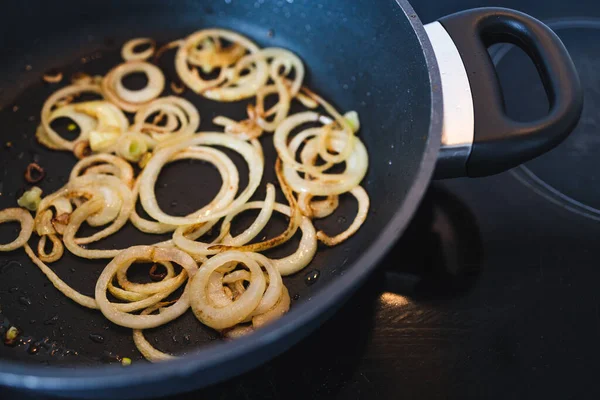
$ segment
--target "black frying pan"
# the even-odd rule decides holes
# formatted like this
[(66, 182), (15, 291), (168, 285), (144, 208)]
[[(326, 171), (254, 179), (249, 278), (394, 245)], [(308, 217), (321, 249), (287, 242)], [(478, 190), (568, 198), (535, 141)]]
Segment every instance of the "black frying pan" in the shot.
[[(216, 333), (199, 325), (190, 312), (176, 322), (147, 333), (160, 349), (185, 355), (176, 361), (153, 366), (141, 360), (132, 343), (129, 330), (110, 325), (99, 312), (86, 310), (62, 297), (21, 251), (0, 255), (0, 302), (4, 327), (13, 324), (23, 328), (24, 342), (16, 347), (0, 346), (0, 385), (80, 397), (129, 397), (156, 396), (200, 387), (239, 373), (277, 355), (319, 325), (356, 289), (402, 232), (416, 208), (437, 164), (437, 177), (488, 175), (502, 171), (545, 152), (559, 143), (576, 125), (582, 106), (582, 95), (575, 69), (562, 43), (544, 24), (521, 13), (500, 9), (480, 9), (450, 16), (424, 28), (406, 0), (311, 1), (307, 0), (129, 1), (12, 2), (4, 4), (0, 24), (0, 85), (1, 89), (0, 208), (12, 207), (25, 184), (22, 174), (27, 164), (35, 160), (48, 170), (42, 186), (46, 193), (61, 187), (75, 161), (71, 154), (48, 151), (35, 142), (34, 134), (43, 100), (58, 87), (40, 84), (43, 72), (56, 67), (67, 76), (77, 71), (100, 74), (118, 62), (118, 47), (129, 38), (148, 35), (164, 43), (205, 27), (222, 27), (241, 31), (263, 46), (285, 46), (300, 55), (308, 67), (307, 83), (344, 110), (358, 109), (362, 124), (361, 136), (369, 151), (371, 162), (364, 184), (371, 197), (371, 215), (355, 237), (334, 249), (322, 249), (306, 271), (286, 279), (293, 301), (291, 311), (279, 321), (250, 336), (232, 342), (219, 341)], [(546, 88), (551, 105), (546, 118), (526, 123), (513, 121), (504, 115), (502, 95), (486, 48), (497, 42), (517, 43), (535, 62)], [(158, 180), (159, 203), (183, 214), (195, 209), (210, 197), (218, 179), (204, 165), (183, 163), (168, 167)], [(53, 268), (69, 283), (91, 294), (96, 278), (106, 262), (88, 262), (67, 255)], [(242, 114), (244, 105), (213, 103), (188, 92), (184, 95), (199, 107), (202, 118), (201, 130), (215, 129), (210, 122), (215, 113)], [(345, 228), (356, 209), (350, 199), (322, 227), (333, 232)], [(103, 245), (122, 246), (156, 241), (128, 227)], [(1, 225), (0, 241), (7, 242), (14, 233), (12, 225)], [(132, 357), (134, 364), (127, 368), (109, 364), (118, 357)], [(275, 155), (269, 137), (263, 137), (268, 166)], [(273, 171), (268, 167), (264, 181), (273, 181)]]

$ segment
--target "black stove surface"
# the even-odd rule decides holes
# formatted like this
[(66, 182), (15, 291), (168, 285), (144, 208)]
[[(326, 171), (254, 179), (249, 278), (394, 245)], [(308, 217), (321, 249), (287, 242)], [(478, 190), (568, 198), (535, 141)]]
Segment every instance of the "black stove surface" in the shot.
[[(599, 117), (595, 117), (595, 100), (600, 98), (599, 53), (593, 55), (600, 33), (591, 17), (600, 17), (600, 6), (583, 1), (421, 0), (412, 4), (424, 22), (469, 7), (498, 5), (519, 9), (542, 19), (578, 17), (556, 29), (573, 55), (585, 87), (586, 104), (582, 123), (568, 140), (552, 152), (508, 173), (481, 179), (462, 179), (433, 183), (410, 227), (367, 284), (327, 323), (295, 347), (260, 368), (213, 387), (172, 399), (309, 399), (416, 398), (421, 399), (600, 398), (596, 367), (600, 354), (600, 245), (600, 220), (594, 210), (600, 207), (600, 189), (595, 184), (600, 161), (595, 152), (600, 148)], [(520, 55), (515, 50), (499, 49), (495, 56), (504, 85), (508, 111), (516, 118), (528, 118), (544, 106), (533, 67), (525, 63), (515, 74), (514, 66)]]

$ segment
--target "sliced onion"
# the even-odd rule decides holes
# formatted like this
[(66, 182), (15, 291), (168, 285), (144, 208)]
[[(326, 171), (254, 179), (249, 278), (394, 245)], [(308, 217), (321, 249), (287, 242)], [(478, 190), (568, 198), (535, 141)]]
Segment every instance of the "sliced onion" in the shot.
[[(191, 214), (189, 217), (199, 214), (208, 209), (221, 209), (230, 205), (238, 189), (239, 178), (237, 169), (229, 157), (222, 151), (204, 146), (193, 146), (173, 154), (169, 160), (169, 162), (185, 159), (193, 159), (206, 161), (212, 163), (217, 169), (221, 177), (222, 183), (220, 190), (210, 203), (195, 213)], [(177, 226), (148, 220), (141, 218), (134, 209), (131, 214), (131, 220), (134, 225), (143, 232), (152, 233), (165, 233), (175, 230)], [(138, 178), (134, 191), (134, 196), (137, 196), (142, 179)], [(191, 253), (198, 254), (204, 254), (201, 252), (197, 252), (191, 251)], [(182, 239), (187, 239), (183, 236), (183, 232), (180, 232)], [(185, 231), (189, 228), (185, 226)]]
[(116, 153), (121, 157), (132, 162), (139, 162), (145, 154), (147, 154), (150, 148), (154, 145), (155, 141), (146, 135), (136, 132), (127, 132), (119, 137), (116, 143), (115, 148)]
[[(164, 89), (165, 81), (162, 71), (157, 67), (149, 63), (142, 61), (130, 61), (119, 65), (111, 70), (105, 77), (102, 82), (102, 89), (107, 99), (122, 109), (129, 112), (134, 112), (159, 96)], [(137, 72), (142, 72), (146, 74), (148, 82), (145, 88), (133, 91), (124, 87), (122, 80), (126, 75)]]
[(319, 153), (324, 160), (333, 163), (338, 163), (347, 160), (353, 150), (354, 146), (355, 131), (348, 120), (337, 112), (335, 108), (321, 97), (312, 91), (303, 86), (302, 91), (324, 108), (330, 115), (334, 117), (336, 124), (340, 126), (342, 131), (337, 131), (345, 136), (344, 145), (341, 149), (336, 149), (338, 155), (333, 155), (327, 151), (326, 140), (327, 142), (325, 135), (323, 138), (322, 145)]
[[(279, 272), (270, 259), (259, 253), (248, 253), (248, 255), (260, 264), (266, 271), (268, 275), (268, 285), (264, 293), (260, 302), (254, 310), (251, 315), (254, 316), (262, 314), (274, 307), (278, 301), (284, 288), (283, 282)], [(250, 282), (252, 282), (252, 277), (250, 277)]]
[(268, 76), (267, 64), (264, 57), (247, 61), (243, 61), (247, 56), (239, 60), (232, 58), (227, 61), (236, 62), (235, 67), (236, 71), (239, 65), (244, 65), (238, 72), (238, 76), (242, 69), (256, 65), (256, 72), (252, 81), (243, 85), (237, 85), (240, 79), (233, 79), (227, 87), (216, 88), (227, 80), (227, 64), (221, 61), (217, 62), (213, 59), (206, 60), (207, 72), (214, 67), (220, 68), (219, 76), (211, 80), (205, 80), (200, 77), (197, 70), (193, 65), (191, 70), (189, 66), (190, 60), (195, 63), (194, 53), (197, 53), (198, 46), (214, 38), (222, 38), (236, 45), (241, 46), (251, 53), (256, 53), (260, 50), (252, 41), (237, 33), (222, 29), (208, 29), (196, 32), (186, 38), (184, 42), (179, 48), (175, 57), (175, 67), (181, 81), (192, 90), (214, 100), (225, 101), (234, 101), (249, 97), (255, 94), (257, 90), (267, 82)]
[[(38, 140), (43, 143), (48, 142), (61, 149), (72, 151), (74, 146), (77, 141), (85, 139), (86, 134), (93, 128), (94, 120), (79, 113), (75, 112), (72, 106), (64, 106), (54, 110), (54, 107), (62, 100), (70, 96), (79, 96), (81, 93), (90, 92), (102, 95), (100, 86), (93, 84), (79, 84), (65, 87), (53, 93), (46, 101), (43, 106), (41, 113), (41, 125), (44, 131), (39, 133)], [(74, 140), (70, 141), (63, 138), (50, 126), (51, 121), (59, 117), (69, 117), (79, 125), (81, 132), (80, 136)]]
[(275, 168), (277, 177), (280, 183), (281, 188), (290, 206), (292, 213), (290, 217), (288, 226), (284, 232), (273, 238), (260, 242), (242, 246), (234, 247), (227, 245), (215, 245), (210, 247), (209, 250), (220, 250), (218, 251), (229, 250), (233, 248), (239, 251), (249, 251), (247, 252), (263, 251), (280, 245), (288, 241), (296, 232), (300, 221), (301, 214), (292, 192), (282, 175), (281, 159), (277, 159)]
[[(101, 222), (107, 223), (112, 222), (109, 226), (94, 234), (88, 237), (73, 239), (76, 244), (88, 244), (99, 240), (115, 233), (125, 225), (131, 213), (135, 206), (133, 195), (129, 187), (117, 178), (109, 175), (84, 175), (70, 181), (68, 185), (72, 190), (91, 190), (97, 197), (102, 199), (102, 208), (99, 213), (96, 211), (89, 215), (87, 219), (88, 223), (99, 226), (103, 225)], [(76, 231), (79, 227), (74, 221), (76, 210), (71, 219), (64, 234), (67, 238), (67, 231), (74, 236)]]
[(0, 211), (0, 224), (14, 221), (19, 223), (21, 227), (18, 237), (12, 242), (5, 244), (0, 244), (0, 251), (5, 252), (14, 250), (24, 246), (28, 241), (32, 234), (34, 226), (34, 220), (29, 212), (21, 208), (8, 208)]
[[(274, 266), (278, 269), (282, 276), (290, 275), (299, 271), (306, 267), (311, 262), (315, 255), (317, 250), (317, 242), (315, 229), (309, 218), (302, 217), (299, 227), (302, 233), (302, 237), (297, 250), (292, 254), (286, 257), (279, 259), (272, 260)], [(279, 212), (291, 218), (291, 212), (289, 207), (276, 203), (274, 209)]]
[[(146, 60), (154, 54), (156, 46), (156, 42), (150, 38), (136, 38), (128, 41), (124, 44), (121, 50), (121, 54), (122, 58), (126, 61), (141, 61)], [(145, 45), (150, 45), (147, 49), (139, 52), (135, 51), (136, 47), (142, 46)]]
[[(64, 252), (64, 247), (62, 241), (54, 234), (41, 236), (41, 237), (38, 243), (38, 250), (39, 258), (43, 261), (47, 263), (51, 263), (56, 261), (60, 259)], [(46, 253), (45, 248), (47, 237), (52, 243), (52, 249), (50, 253)]]
[[(134, 174), (132, 166), (122, 159), (113, 155), (107, 154), (97, 154), (85, 158), (78, 162), (73, 168), (70, 175), (69, 180), (73, 180), (77, 177), (83, 174), (92, 167), (97, 164), (107, 164), (116, 167), (114, 171), (118, 171), (118, 173), (112, 173), (130, 188), (133, 186), (134, 178)], [(105, 173), (105, 171), (101, 173)]]
[[(135, 329), (147, 329), (157, 327), (173, 320), (180, 316), (189, 308), (190, 286), (190, 280), (194, 278), (198, 270), (196, 263), (190, 256), (180, 250), (173, 248), (161, 248), (149, 246), (133, 246), (121, 252), (109, 263), (100, 276), (97, 282), (95, 292), (95, 299), (100, 309), (106, 318), (118, 325)], [(155, 262), (175, 262), (184, 268), (189, 278), (188, 282), (180, 298), (163, 312), (157, 315), (139, 315), (129, 314), (120, 310), (112, 303), (108, 299), (106, 295), (107, 286), (119, 269), (129, 266), (132, 262), (141, 260)]]
[(96, 200), (91, 200), (78, 207), (73, 213), (70, 218), (69, 224), (65, 230), (63, 238), (64, 244), (70, 252), (82, 258), (94, 259), (103, 258), (111, 258), (116, 256), (121, 250), (91, 250), (81, 247), (75, 240), (75, 234), (83, 222), (89, 217), (103, 208), (103, 200), (98, 199)]
[[(140, 352), (148, 361), (153, 362), (157, 362), (170, 360), (176, 357), (160, 351), (153, 347), (145, 338), (142, 330), (138, 329), (133, 329), (133, 340), (136, 347)], [(161, 302), (142, 311), (140, 315), (148, 315), (167, 306), (171, 305), (171, 302)]]
[[(228, 236), (223, 242), (229, 246), (242, 246), (254, 239), (264, 228), (270, 220), (275, 204), (275, 187), (271, 184), (267, 184), (266, 196), (259, 214), (253, 223), (243, 232), (235, 237)], [(230, 232), (231, 222), (235, 216), (248, 209), (246, 204), (244, 206), (237, 210), (237, 211), (226, 216), (221, 226), (221, 235), (224, 236)]]
[(282, 316), (289, 310), (291, 301), (288, 290), (284, 285), (283, 285), (281, 294), (275, 305), (264, 313), (257, 315), (253, 317), (252, 322), (253, 328), (259, 328), (268, 324), (274, 321)]
[[(168, 147), (157, 152), (147, 164), (141, 176), (140, 191), (141, 202), (146, 212), (157, 221), (174, 225), (192, 225), (222, 217), (238, 209), (253, 195), (261, 181), (264, 167), (262, 156), (255, 147), (242, 140), (229, 136), (217, 133), (200, 133), (190, 139)], [(185, 148), (196, 145), (217, 145), (226, 147), (237, 152), (243, 156), (249, 167), (249, 183), (242, 193), (229, 205), (221, 209), (206, 209), (199, 213), (195, 213), (190, 217), (177, 217), (166, 214), (159, 207), (154, 191), (154, 186), (161, 169), (175, 153)]]
[(314, 218), (319, 219), (324, 218), (332, 214), (337, 208), (339, 204), (339, 195), (333, 195), (327, 196), (327, 199), (314, 201), (313, 196), (305, 192), (298, 195), (298, 205), (302, 212), (302, 214), (310, 218)]
[[(200, 124), (200, 114), (194, 105), (188, 101), (182, 98), (173, 96), (167, 96), (153, 101), (138, 110), (131, 130), (140, 132), (144, 131), (150, 134), (153, 139), (157, 141), (162, 141), (170, 139), (174, 137), (185, 137), (193, 135), (197, 130)], [(162, 126), (146, 123), (146, 120), (155, 113), (162, 113), (167, 117), (167, 122), (172, 122), (166, 126)]]
[(349, 192), (358, 200), (358, 209), (357, 214), (351, 225), (343, 232), (333, 237), (328, 236), (325, 232), (321, 231), (317, 232), (317, 237), (320, 241), (329, 246), (334, 246), (339, 244), (346, 240), (355, 233), (357, 232), (367, 218), (370, 203), (368, 194), (366, 192), (361, 186), (357, 186)]
[[(175, 276), (164, 279), (158, 282), (145, 283), (143, 284), (131, 282), (126, 275), (130, 265), (129, 265), (122, 268), (118, 269), (116, 275), (117, 281), (122, 288), (127, 291), (140, 294), (151, 295), (167, 291), (172, 291), (174, 287), (179, 287), (187, 278), (187, 274), (183, 271)], [(163, 264), (167, 264), (169, 262), (163, 262)]]
[(82, 294), (71, 287), (62, 280), (46, 265), (37, 257), (29, 245), (25, 244), (25, 251), (32, 261), (43, 272), (53, 285), (57, 289), (67, 297), (84, 307), (92, 309), (97, 309), (98, 307), (94, 298)]
[[(327, 179), (308, 180), (299, 176), (298, 172), (291, 166), (284, 164), (284, 175), (286, 180), (295, 192), (307, 192), (314, 196), (325, 196), (341, 194), (350, 190), (359, 184), (365, 176), (368, 166), (368, 154), (362, 142), (357, 138), (355, 138), (355, 144), (353, 152), (346, 161), (346, 167), (344, 172), (340, 174), (327, 174)], [(341, 149), (345, 146), (343, 136), (335, 134), (331, 142), (331, 146), (335, 149)], [(313, 138), (306, 146), (316, 145)]]
[[(261, 268), (257, 262), (246, 253), (230, 251), (213, 256), (205, 263), (192, 280), (190, 291), (195, 294), (191, 301), (192, 310), (198, 319), (206, 325), (218, 330), (229, 328), (245, 320), (256, 308), (260, 302), (266, 286), (265, 278)], [(240, 297), (227, 306), (221, 307), (214, 306), (208, 297), (207, 290), (208, 281), (212, 273), (220, 267), (229, 262), (237, 262), (242, 263), (250, 270), (251, 278), (248, 288)]]

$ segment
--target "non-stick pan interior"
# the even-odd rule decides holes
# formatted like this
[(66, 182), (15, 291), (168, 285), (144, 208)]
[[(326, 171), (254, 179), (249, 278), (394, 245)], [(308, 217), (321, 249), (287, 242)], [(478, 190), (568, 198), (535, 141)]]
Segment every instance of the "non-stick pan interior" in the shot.
[[(119, 46), (129, 38), (145, 36), (164, 43), (203, 28), (220, 27), (232, 29), (247, 35), (262, 46), (278, 46), (290, 49), (302, 57), (307, 69), (307, 85), (331, 100), (341, 111), (358, 110), (362, 125), (360, 136), (369, 150), (370, 166), (364, 184), (371, 198), (371, 211), (368, 219), (357, 235), (336, 248), (321, 247), (316, 258), (303, 272), (284, 280), (294, 300), (288, 318), (294, 318), (294, 309), (303, 302), (309, 302), (316, 292), (331, 290), (337, 278), (351, 268), (369, 268), (353, 263), (377, 237), (397, 211), (416, 177), (427, 143), (431, 110), (428, 71), (420, 45), (405, 15), (394, 0), (370, 1), (252, 1), (226, 0), (222, 1), (108, 1), (88, 3), (79, 1), (49, 2), (12, 2), (5, 4), (0, 21), (0, 136), (0, 208), (12, 207), (27, 185), (23, 178), (25, 167), (33, 160), (45, 168), (47, 175), (40, 185), (46, 194), (63, 186), (76, 159), (70, 153), (47, 150), (36, 142), (34, 135), (42, 105), (47, 96), (61, 86), (76, 72), (103, 73), (119, 62)], [(27, 343), (13, 348), (0, 344), (0, 359), (63, 365), (111, 362), (117, 356), (141, 359), (131, 340), (131, 331), (111, 324), (98, 312), (84, 309), (61, 295), (21, 251), (0, 254), (0, 321), (21, 327)], [(182, 214), (199, 208), (217, 192), (220, 180), (214, 168), (200, 163), (181, 162), (170, 166), (161, 174), (157, 187), (159, 202), (166, 211)], [(219, 339), (219, 335), (198, 323), (190, 312), (172, 324), (148, 332), (148, 338), (161, 350), (182, 354)], [(107, 261), (88, 261), (67, 254), (51, 267), (68, 283), (91, 295), (97, 278)], [(201, 116), (201, 130), (214, 130), (211, 120), (217, 114), (242, 116), (246, 102), (226, 104), (209, 101), (187, 90), (184, 96), (199, 108)], [(357, 205), (349, 195), (334, 215), (316, 226), (330, 233), (342, 231), (353, 219)], [(143, 243), (153, 243), (159, 237), (144, 235), (129, 226), (101, 245), (118, 248)], [(267, 160), (264, 181), (255, 198), (263, 199), (265, 182), (274, 182), (273, 164), (276, 157), (268, 134), (261, 139)], [(51, 68), (63, 72), (65, 78), (61, 84), (44, 84), (40, 77)], [(15, 225), (1, 225), (0, 242), (8, 242), (15, 234)], [(167, 71), (167, 83), (175, 76), (170, 53), (161, 66)], [(247, 169), (242, 160), (234, 157), (245, 185)], [(272, 235), (283, 228), (285, 221), (282, 217), (265, 235)], [(250, 223), (254, 214), (249, 213), (240, 219), (238, 229)], [(290, 246), (268, 254), (277, 257), (293, 252)]]

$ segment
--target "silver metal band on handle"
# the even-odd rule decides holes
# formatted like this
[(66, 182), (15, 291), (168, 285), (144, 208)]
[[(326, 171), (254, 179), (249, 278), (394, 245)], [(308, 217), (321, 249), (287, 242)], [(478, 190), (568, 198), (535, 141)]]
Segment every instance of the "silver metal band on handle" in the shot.
[(474, 138), (474, 114), (473, 99), (467, 73), (457, 48), (453, 41), (443, 26), (437, 21), (424, 26), (433, 48), (437, 61), (441, 77), (443, 105), (443, 120), (442, 141), (435, 172), (436, 179), (466, 176), (467, 170), (466, 165), (472, 150)]

